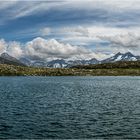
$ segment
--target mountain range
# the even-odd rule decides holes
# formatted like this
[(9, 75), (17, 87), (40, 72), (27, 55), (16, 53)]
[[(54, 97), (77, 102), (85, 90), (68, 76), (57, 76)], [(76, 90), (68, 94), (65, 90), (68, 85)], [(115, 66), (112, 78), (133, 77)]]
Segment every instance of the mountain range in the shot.
[(111, 57), (104, 60), (100, 61), (95, 58), (89, 59), (91, 60), (70, 60), (58, 59), (47, 62), (43, 61), (35, 60), (34, 61), (24, 57), (20, 58), (19, 60), (11, 56), (7, 53), (2, 53), (0, 57), (0, 64), (8, 64), (15, 65), (26, 66), (24, 65), (29, 66), (42, 67), (59, 68), (67, 68), (72, 67), (78, 65), (83, 65), (96, 64), (109, 63), (113, 63), (119, 61), (136, 61), (140, 60), (140, 56), (136, 56), (134, 55), (130, 52), (124, 53), (120, 53), (120, 52)]

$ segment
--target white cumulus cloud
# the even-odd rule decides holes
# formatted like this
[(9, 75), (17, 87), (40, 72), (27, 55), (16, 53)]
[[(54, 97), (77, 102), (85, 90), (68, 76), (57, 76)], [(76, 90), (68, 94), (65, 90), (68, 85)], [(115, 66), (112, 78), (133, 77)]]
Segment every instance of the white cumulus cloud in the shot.
[(17, 57), (15, 58), (19, 58), (23, 55), (23, 51), (20, 43), (15, 41), (7, 42), (3, 39), (0, 39), (0, 54), (1, 54), (5, 52), (11, 55), (12, 56)]
[(130, 48), (140, 48), (140, 36), (136, 34), (132, 33), (129, 33), (121, 35), (109, 36), (103, 36), (99, 38), (105, 40), (106, 40), (110, 42), (112, 44), (117, 45), (121, 47)]
[(20, 43), (15, 41), (10, 42), (8, 44), (8, 48), (7, 46), (6, 52), (13, 56), (17, 58), (19, 58), (23, 55), (23, 51)]
[(139, 52), (140, 54), (140, 35), (133, 32), (129, 32), (125, 34), (116, 35), (112, 36), (100, 36), (99, 38), (105, 41), (111, 42), (110, 43), (110, 45), (105, 49), (111, 52), (115, 52), (115, 53), (119, 52), (123, 52), (124, 53), (129, 51), (130, 52), (131, 52), (136, 55), (140, 55)]
[(7, 44), (5, 40), (4, 39), (0, 39), (0, 53), (1, 53), (5, 52), (7, 48)]
[(0, 39), (0, 53), (6, 52), (10, 55), (17, 58), (26, 57), (27, 57), (33, 60), (42, 60), (47, 61), (57, 59), (66, 59), (70, 60), (81, 59), (86, 59), (96, 58), (100, 60), (108, 57), (109, 56), (105, 54), (100, 52), (94, 52), (93, 50), (80, 46), (74, 46), (67, 43), (66, 44), (58, 41), (54, 39), (47, 40), (43, 38), (39, 37), (36, 38), (24, 44), (22, 44), (19, 42), (13, 41), (7, 42), (3, 39)]
[(104, 57), (104, 55), (100, 53), (94, 53), (92, 50), (77, 46), (73, 46), (69, 44), (67, 44), (61, 43), (54, 39), (48, 40), (46, 40), (42, 38), (38, 37), (31, 41), (26, 44), (25, 50), (25, 54), (31, 58), (34, 59), (46, 59), (44, 60), (53, 59), (71, 59), (85, 59), (96, 58), (100, 58)]

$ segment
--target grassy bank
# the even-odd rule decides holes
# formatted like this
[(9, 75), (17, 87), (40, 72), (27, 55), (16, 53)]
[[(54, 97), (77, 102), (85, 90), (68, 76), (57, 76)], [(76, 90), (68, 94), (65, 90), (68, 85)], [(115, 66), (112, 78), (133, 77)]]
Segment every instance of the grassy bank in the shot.
[(74, 68), (41, 68), (27, 67), (17, 66), (1, 64), (0, 67), (0, 76), (121, 76), (125, 75), (124, 76), (128, 75), (133, 76), (140, 76), (140, 69), (139, 67), (129, 68), (103, 68), (105, 67), (99, 68), (90, 68), (86, 66), (86, 68), (82, 67), (81, 69), (80, 67)]

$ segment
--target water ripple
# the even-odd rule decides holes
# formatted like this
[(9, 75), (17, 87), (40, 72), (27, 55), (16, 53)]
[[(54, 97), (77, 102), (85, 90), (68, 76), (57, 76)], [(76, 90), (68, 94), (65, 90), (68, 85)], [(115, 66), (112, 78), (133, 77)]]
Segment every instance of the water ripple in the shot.
[(112, 139), (139, 139), (140, 137), (140, 92), (140, 87), (139, 89), (140, 81), (140, 77), (65, 77), (1, 77), (0, 80), (0, 136), (1, 139), (40, 139), (45, 138), (52, 139), (54, 138), (59, 139), (94, 138), (105, 139), (103, 138)]

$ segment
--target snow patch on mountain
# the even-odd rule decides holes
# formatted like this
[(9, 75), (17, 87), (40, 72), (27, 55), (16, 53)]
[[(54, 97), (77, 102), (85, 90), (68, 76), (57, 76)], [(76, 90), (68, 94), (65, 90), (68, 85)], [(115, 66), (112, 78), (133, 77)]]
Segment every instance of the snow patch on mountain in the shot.
[(122, 59), (122, 55), (121, 55), (117, 57), (114, 61), (120, 61)]

